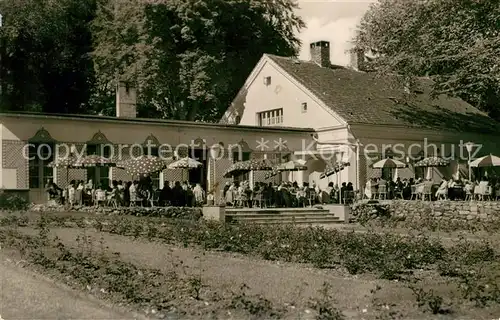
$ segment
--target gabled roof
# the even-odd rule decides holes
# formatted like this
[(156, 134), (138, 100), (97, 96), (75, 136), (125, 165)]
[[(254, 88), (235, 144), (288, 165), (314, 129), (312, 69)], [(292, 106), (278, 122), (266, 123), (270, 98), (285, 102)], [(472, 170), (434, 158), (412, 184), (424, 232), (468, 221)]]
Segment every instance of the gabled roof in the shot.
[(499, 132), (500, 124), (463, 100), (443, 95), (433, 98), (431, 95), (433, 82), (427, 78), (417, 79), (416, 84), (409, 93), (405, 92), (404, 83), (400, 77), (395, 75), (386, 75), (382, 76), (375, 73), (367, 73), (341, 67), (323, 68), (313, 62), (301, 61), (291, 58), (266, 55), (287, 73), (299, 82), (336, 113), (346, 120), (348, 124), (360, 124), (390, 125), (469, 132), (494, 133)]

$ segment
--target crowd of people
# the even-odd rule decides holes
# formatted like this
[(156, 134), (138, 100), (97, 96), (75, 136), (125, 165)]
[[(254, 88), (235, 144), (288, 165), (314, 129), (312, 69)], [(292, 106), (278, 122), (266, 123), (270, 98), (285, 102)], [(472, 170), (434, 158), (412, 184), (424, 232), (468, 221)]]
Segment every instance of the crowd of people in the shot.
[(263, 207), (296, 207), (311, 206), (316, 204), (339, 203), (345, 203), (354, 201), (354, 189), (352, 183), (343, 183), (341, 187), (330, 182), (326, 188), (322, 189), (314, 183), (310, 184), (305, 181), (301, 186), (296, 182), (283, 182), (279, 184), (256, 182), (253, 189), (248, 181), (228, 183), (224, 186), (222, 197), (227, 206), (250, 207), (256, 206)]
[(430, 179), (426, 180), (421, 178), (415, 179), (412, 178), (408, 179), (385, 180), (382, 178), (377, 178), (369, 179), (366, 184), (364, 194), (364, 198), (373, 199), (395, 199), (397, 198), (409, 200), (423, 199), (436, 200), (448, 199), (453, 200), (476, 200), (495, 199), (500, 196), (500, 179), (484, 177), (477, 181), (473, 181), (458, 179), (443, 179), (440, 184)]
[[(221, 191), (219, 202), (233, 207), (297, 207), (312, 206), (316, 204), (339, 203), (348, 204), (360, 198), (371, 199), (404, 199), (409, 200), (424, 199), (479, 200), (496, 199), (500, 197), (500, 178), (484, 178), (479, 181), (472, 181), (457, 179), (444, 180), (439, 184), (430, 180), (418, 179), (405, 179), (385, 180), (381, 178), (368, 179), (362, 195), (355, 191), (352, 183), (343, 183), (340, 187), (330, 182), (327, 187), (322, 189), (314, 183), (310, 184), (305, 181), (301, 186), (296, 182), (283, 182), (279, 184), (256, 182), (253, 189), (248, 181), (227, 183)], [(207, 194), (200, 184), (191, 185), (187, 183), (176, 182), (171, 184), (166, 180), (162, 189), (156, 187), (149, 176), (145, 175), (138, 181), (112, 181), (110, 187), (96, 184), (91, 180), (87, 182), (72, 180), (67, 188), (61, 188), (52, 181), (48, 181), (46, 188), (49, 199), (72, 206), (81, 205), (112, 206), (200, 206), (207, 203)], [(214, 201), (213, 196), (208, 194), (208, 201)]]
[(61, 204), (66, 204), (71, 206), (82, 205), (111, 206), (115, 207), (122, 206), (202, 206), (206, 201), (206, 194), (200, 184), (191, 185), (187, 183), (175, 182), (172, 185), (166, 180), (162, 189), (156, 187), (149, 176), (145, 175), (140, 180), (132, 181), (112, 181), (111, 187), (106, 186), (99, 184), (94, 184), (91, 179), (88, 182), (72, 180), (67, 188), (60, 188), (51, 180), (47, 182), (46, 189), (49, 199), (53, 200)]

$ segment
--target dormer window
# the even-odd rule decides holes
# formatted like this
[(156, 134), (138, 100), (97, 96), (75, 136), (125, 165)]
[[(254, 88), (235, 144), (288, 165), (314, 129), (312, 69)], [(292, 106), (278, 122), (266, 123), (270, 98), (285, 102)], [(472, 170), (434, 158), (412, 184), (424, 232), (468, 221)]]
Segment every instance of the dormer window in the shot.
[(301, 111), (302, 113), (306, 113), (307, 111), (307, 103), (305, 102), (301, 104)]
[(271, 85), (271, 78), (270, 76), (266, 76), (265, 78), (264, 76), (264, 85), (268, 86)]

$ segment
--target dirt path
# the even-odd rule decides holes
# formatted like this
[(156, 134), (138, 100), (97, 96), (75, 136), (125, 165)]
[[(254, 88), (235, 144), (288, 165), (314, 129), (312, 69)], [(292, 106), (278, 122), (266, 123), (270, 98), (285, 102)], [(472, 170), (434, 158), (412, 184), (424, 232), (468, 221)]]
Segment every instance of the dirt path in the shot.
[[(199, 249), (179, 248), (160, 243), (137, 240), (127, 237), (86, 230), (86, 235), (92, 237), (95, 242), (94, 250), (98, 250), (98, 243), (101, 235), (110, 252), (119, 252), (122, 260), (168, 272), (174, 270), (179, 274), (192, 275), (201, 275), (203, 283), (215, 290), (237, 290), (242, 284), (246, 284), (252, 293), (261, 295), (278, 305), (293, 304), (305, 312), (303, 319), (307, 319), (308, 301), (318, 295), (318, 291), (326, 280), (332, 287), (336, 307), (344, 312), (348, 319), (380, 319), (380, 313), (397, 312), (396, 319), (435, 319), (433, 315), (424, 314), (416, 308), (414, 297), (406, 285), (396, 282), (377, 279), (367, 276), (351, 276), (336, 270), (322, 270), (311, 268), (298, 264), (286, 264), (259, 260), (239, 255), (204, 251)], [(52, 230), (52, 236), (57, 236), (67, 245), (78, 246), (77, 235), (84, 235), (81, 229), (60, 228)], [(426, 283), (426, 287), (435, 289), (437, 293), (442, 292), (444, 296), (449, 296), (450, 286), (441, 279), (429, 279)], [(468, 307), (464, 304), (451, 316), (439, 317), (443, 319), (456, 319), (460, 314), (467, 319)], [(489, 316), (490, 312), (486, 310), (484, 315), (474, 314), (477, 319), (493, 319)], [(23, 232), (34, 234), (35, 230), (22, 228)], [(382, 310), (384, 305), (390, 306), (390, 310)], [(381, 305), (376, 307), (373, 302)], [(182, 261), (182, 266), (176, 265)]]
[(70, 289), (47, 278), (24, 269), (11, 258), (11, 255), (6, 255), (3, 251), (0, 255), (0, 279), (1, 283), (0, 298), (0, 319), (10, 320), (15, 319), (118, 319), (122, 320), (129, 319), (144, 319), (136, 315), (132, 315), (122, 311), (118, 311), (93, 298)]

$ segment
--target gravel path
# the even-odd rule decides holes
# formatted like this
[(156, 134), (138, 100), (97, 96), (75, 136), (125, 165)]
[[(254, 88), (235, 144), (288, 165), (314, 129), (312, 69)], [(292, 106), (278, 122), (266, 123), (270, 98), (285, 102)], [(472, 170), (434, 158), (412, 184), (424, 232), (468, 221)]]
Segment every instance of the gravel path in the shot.
[(8, 320), (19, 319), (115, 319), (125, 320), (128, 319), (142, 319), (141, 317), (118, 310), (82, 293), (77, 292), (61, 284), (55, 283), (51, 280), (41, 275), (29, 271), (13, 260), (10, 256), (1, 251), (0, 256), (0, 279), (1, 283), (0, 298), (0, 319)]

